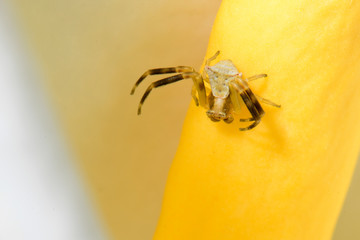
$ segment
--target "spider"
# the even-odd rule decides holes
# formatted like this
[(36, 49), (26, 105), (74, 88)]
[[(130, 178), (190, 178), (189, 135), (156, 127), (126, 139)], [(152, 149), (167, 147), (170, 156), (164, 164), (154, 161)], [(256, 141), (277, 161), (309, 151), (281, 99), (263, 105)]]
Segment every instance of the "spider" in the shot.
[[(172, 76), (153, 82), (147, 89), (141, 99), (138, 108), (138, 115), (141, 115), (141, 108), (144, 102), (153, 88), (155, 88), (185, 79), (192, 79), (194, 83), (191, 94), (197, 106), (201, 106), (207, 109), (206, 115), (213, 121), (217, 122), (222, 120), (228, 124), (234, 121), (233, 113), (238, 113), (241, 111), (240, 104), (242, 100), (248, 109), (252, 117), (244, 119), (240, 119), (240, 122), (253, 122), (245, 128), (239, 128), (240, 132), (252, 129), (259, 124), (261, 119), (265, 113), (259, 102), (260, 101), (275, 107), (280, 108), (281, 106), (271, 101), (254, 94), (249, 87), (248, 82), (261, 78), (267, 77), (267, 74), (260, 74), (252, 76), (246, 79), (242, 79), (242, 74), (230, 60), (222, 60), (212, 66), (209, 65), (221, 53), (218, 50), (215, 55), (206, 60), (204, 70), (202, 74), (195, 71), (192, 67), (184, 66), (151, 69), (147, 71), (140, 77), (131, 90), (131, 95), (134, 94), (136, 88), (147, 76), (152, 75), (172, 73), (180, 73)], [(210, 85), (210, 88), (206, 88), (205, 84)]]

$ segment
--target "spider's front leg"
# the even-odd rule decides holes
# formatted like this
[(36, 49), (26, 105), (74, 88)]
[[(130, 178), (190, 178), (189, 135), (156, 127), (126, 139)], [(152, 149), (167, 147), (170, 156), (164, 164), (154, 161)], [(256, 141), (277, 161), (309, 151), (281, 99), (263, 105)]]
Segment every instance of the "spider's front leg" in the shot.
[[(139, 104), (138, 111), (138, 115), (142, 114), (141, 113), (141, 108), (148, 95), (149, 95), (152, 89), (182, 80), (190, 78), (193, 79), (194, 85), (198, 93), (199, 97), (198, 103), (202, 106), (206, 108), (208, 104), (207, 102), (206, 91), (204, 83), (202, 78), (200, 74), (196, 72), (185, 72), (180, 74), (179, 74), (166, 78), (153, 82), (147, 89), (144, 94)], [(135, 86), (133, 87), (136, 87), (136, 83)]]
[(131, 95), (134, 94), (135, 90), (137, 87), (147, 76), (152, 75), (166, 74), (173, 73), (192, 72), (194, 72), (194, 70), (192, 67), (186, 66), (177, 66), (179, 67), (174, 67), (160, 68), (150, 69), (145, 72), (137, 81), (134, 85), (131, 91)]
[[(196, 106), (199, 106), (199, 101), (197, 97), (196, 98), (196, 93), (197, 89), (195, 85), (192, 87), (192, 91), (191, 94), (195, 102)], [(206, 59), (205, 63), (205, 67), (209, 65), (213, 60), (215, 60), (220, 53), (220, 51), (217, 51), (213, 56), (207, 59)], [(203, 82), (207, 77), (205, 70), (203, 70), (201, 76)], [(204, 104), (206, 105), (202, 105), (203, 107), (208, 108), (208, 103)], [(207, 96), (206, 99), (202, 100), (205, 102), (207, 102)]]
[(245, 81), (239, 78), (234, 80), (229, 83), (230, 91), (230, 95), (233, 106), (235, 112), (240, 112), (240, 103), (241, 99), (243, 100), (249, 111), (252, 116), (252, 118), (244, 119), (240, 119), (241, 122), (255, 121), (247, 127), (245, 128), (239, 128), (240, 131), (250, 130), (259, 124), (262, 117), (265, 113), (262, 108), (260, 104), (251, 90)]

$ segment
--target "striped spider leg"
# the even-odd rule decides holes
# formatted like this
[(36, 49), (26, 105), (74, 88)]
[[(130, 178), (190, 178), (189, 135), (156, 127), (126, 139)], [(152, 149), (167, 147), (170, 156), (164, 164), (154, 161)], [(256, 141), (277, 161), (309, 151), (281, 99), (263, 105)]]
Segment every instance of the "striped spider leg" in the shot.
[(233, 107), (235, 112), (240, 112), (240, 101), (242, 100), (245, 104), (249, 111), (252, 116), (251, 118), (245, 119), (240, 119), (241, 122), (244, 122), (255, 121), (247, 127), (245, 128), (239, 128), (240, 131), (250, 130), (259, 124), (262, 117), (265, 113), (257, 99), (247, 84), (243, 79), (239, 78), (235, 78), (235, 80), (231, 81), (229, 85), (230, 87), (230, 96), (232, 101)]
[[(201, 106), (207, 108), (207, 100), (206, 91), (203, 80), (202, 76), (191, 67), (185, 66), (179, 66), (177, 67), (161, 68), (151, 69), (145, 72), (138, 80), (133, 87), (131, 91), (131, 95), (134, 94), (136, 88), (147, 76), (152, 75), (172, 73), (181, 73), (176, 75), (165, 78), (154, 82), (149, 85), (140, 101), (138, 108), (138, 115), (142, 114), (141, 113), (141, 108), (144, 102), (152, 89), (182, 80), (191, 78), (194, 83), (194, 87), (192, 93), (192, 95), (196, 103)], [(199, 98), (196, 97), (196, 90), (198, 93)]]
[(241, 122), (245, 122), (254, 121), (253, 123), (248, 126), (244, 128), (239, 128), (240, 131), (244, 131), (249, 130), (255, 127), (259, 124), (261, 119), (265, 113), (258, 100), (270, 105), (280, 108), (281, 106), (269, 100), (254, 94), (247, 83), (248, 82), (259, 78), (263, 78), (267, 76), (266, 74), (259, 74), (244, 80), (241, 77), (241, 75), (230, 82), (229, 87), (230, 85), (230, 95), (233, 106), (234, 111), (238, 113), (240, 112), (240, 103), (241, 99), (242, 99), (249, 111), (252, 116), (251, 118), (243, 119), (238, 120)]

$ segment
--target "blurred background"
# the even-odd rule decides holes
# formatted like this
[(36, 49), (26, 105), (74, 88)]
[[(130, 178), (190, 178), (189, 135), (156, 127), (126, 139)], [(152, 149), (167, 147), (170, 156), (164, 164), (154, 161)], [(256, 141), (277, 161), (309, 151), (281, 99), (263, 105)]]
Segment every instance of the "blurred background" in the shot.
[[(144, 71), (150, 68), (183, 65), (193, 66), (198, 69), (203, 61), (212, 24), (221, 0), (175, 1), (156, 0), (150, 1), (105, 1), (65, 0), (59, 1), (37, 0), (0, 0), (0, 219), (0, 239), (127, 239), (132, 240), (151, 239), (159, 216), (166, 177), (180, 137), (182, 123), (190, 100), (191, 81), (185, 81), (155, 90), (145, 104), (140, 117), (136, 115), (138, 103), (148, 84), (157, 78), (153, 77), (145, 82), (133, 96), (129, 95), (132, 85)], [(337, 226), (333, 239), (360, 239), (360, 170), (358, 166)]]

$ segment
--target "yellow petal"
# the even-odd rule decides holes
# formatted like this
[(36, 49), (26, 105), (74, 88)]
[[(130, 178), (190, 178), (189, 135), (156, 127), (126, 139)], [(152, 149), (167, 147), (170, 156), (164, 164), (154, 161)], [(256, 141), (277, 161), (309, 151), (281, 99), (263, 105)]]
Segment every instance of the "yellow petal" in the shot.
[(308, 239), (330, 239), (353, 172), (360, 144), (360, 2), (339, 0), (313, 1), (224, 0), (214, 25), (206, 57), (212, 56), (218, 49), (222, 52), (217, 59), (231, 59), (245, 76), (261, 73), (268, 73), (268, 79), (251, 82), (252, 91), (283, 106), (279, 109), (263, 104), (266, 113), (260, 124), (253, 131), (239, 132), (240, 123), (214, 123), (207, 118), (204, 109), (191, 104), (183, 129), (180, 145), (169, 174), (161, 215), (154, 239)]

